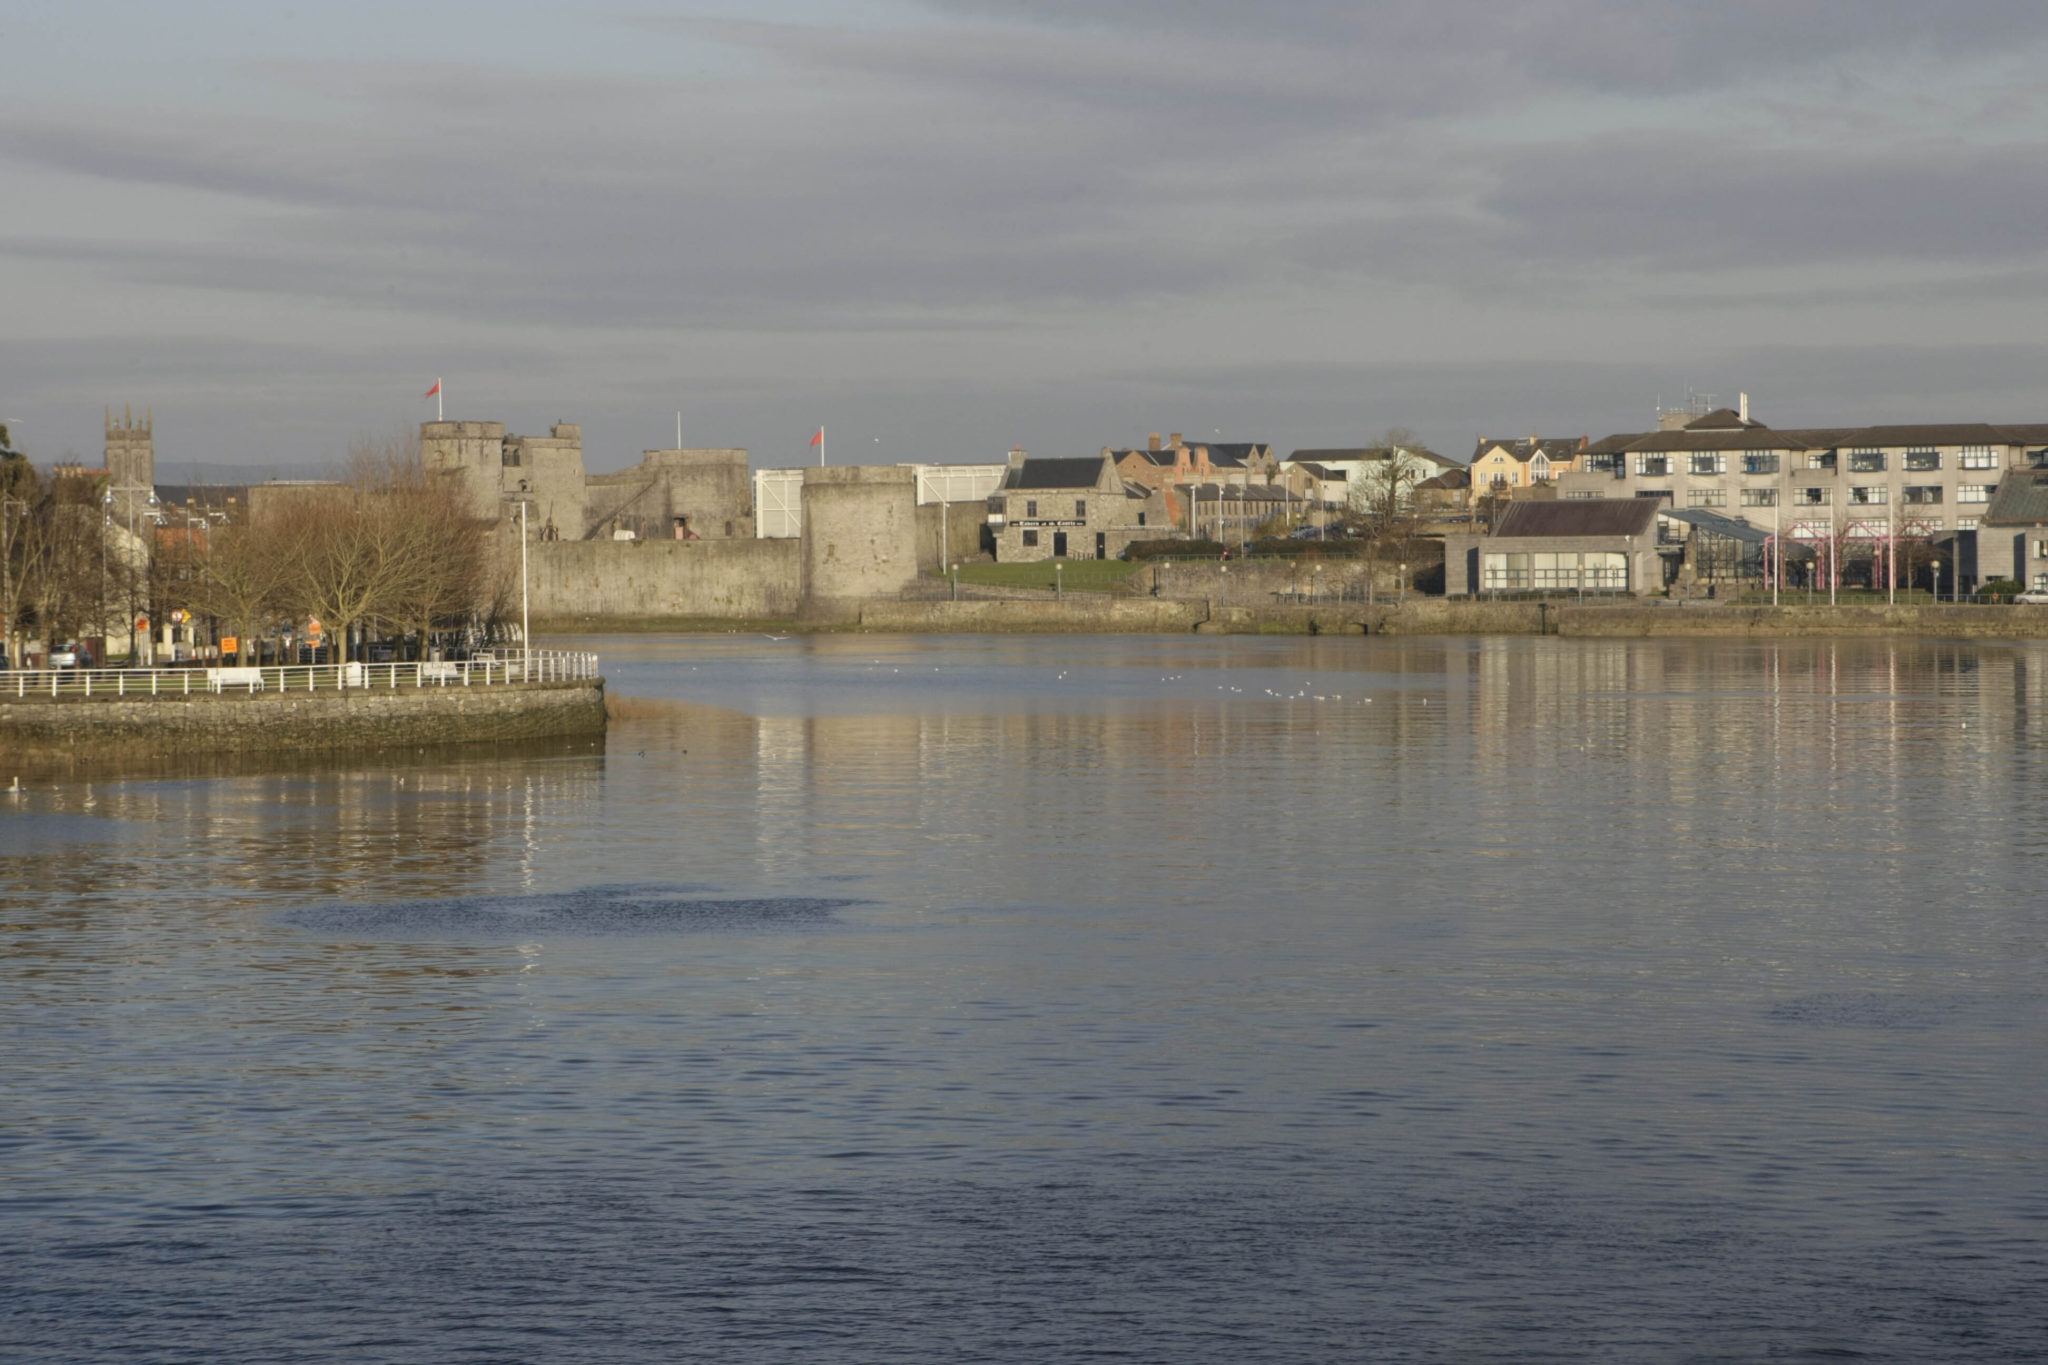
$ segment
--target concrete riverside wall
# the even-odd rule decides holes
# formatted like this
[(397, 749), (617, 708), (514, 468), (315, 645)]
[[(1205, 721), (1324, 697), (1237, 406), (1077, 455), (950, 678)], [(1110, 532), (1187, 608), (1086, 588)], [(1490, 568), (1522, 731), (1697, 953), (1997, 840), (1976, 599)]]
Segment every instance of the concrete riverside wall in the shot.
[(1910, 635), (1951, 638), (2020, 640), (2048, 638), (2048, 606), (1950, 605), (1804, 607), (1734, 606), (1690, 607), (1594, 606), (1554, 606), (1550, 613), (1557, 634), (1582, 637), (1653, 636), (1791, 636)]
[(717, 539), (693, 541), (658, 540), (565, 542), (537, 542), (529, 545), (533, 613), (538, 618), (653, 617), (788, 619), (798, 614), (802, 593), (802, 552), (799, 540)]
[(803, 559), (802, 586), (805, 616), (819, 620), (857, 620), (862, 600), (896, 593), (916, 580), (918, 543), (915, 472), (906, 466), (844, 466), (805, 469), (801, 496), (804, 533), (799, 542)]
[(1113, 598), (1105, 594), (1075, 594), (1058, 601), (871, 601), (860, 605), (859, 621), (861, 629), (897, 633), (1189, 633), (1209, 615), (1206, 602)]
[(1913, 635), (1942, 638), (2018, 640), (2048, 638), (2048, 608), (2003, 606), (1798, 606), (1580, 605), (1569, 602), (1411, 600), (1402, 606), (1366, 608), (1345, 603), (1345, 614), (1371, 633), (1407, 635), (1551, 634), (1585, 638), (1638, 638), (1692, 636), (1792, 637), (1796, 636)]
[[(1368, 565), (1364, 560), (1347, 558), (1303, 559), (1287, 561), (1184, 561), (1140, 564), (1126, 580), (1122, 590), (1125, 595), (1135, 595), (1156, 596), (1211, 600), (1221, 605), (1256, 607), (1276, 604), (1275, 594), (1315, 591), (1334, 594), (1343, 591), (1364, 592)], [(1398, 589), (1398, 566), (1380, 565), (1375, 576), (1375, 591), (1394, 596)]]
[(604, 684), (599, 681), (554, 684), (302, 693), (226, 693), (124, 698), (16, 699), (0, 696), (0, 755), (107, 748), (150, 751), (355, 750), (602, 734), (605, 728)]

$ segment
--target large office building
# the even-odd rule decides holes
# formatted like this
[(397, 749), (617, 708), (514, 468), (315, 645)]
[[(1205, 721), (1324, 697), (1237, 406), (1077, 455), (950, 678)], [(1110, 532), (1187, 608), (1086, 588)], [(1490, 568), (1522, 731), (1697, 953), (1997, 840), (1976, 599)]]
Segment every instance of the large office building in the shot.
[(1588, 445), (1579, 455), (1579, 469), (1558, 479), (1561, 498), (1649, 497), (1673, 509), (1705, 509), (1807, 542), (1839, 537), (1850, 542), (1929, 536), (1976, 530), (2004, 473), (2048, 463), (2048, 424), (1965, 423), (1827, 428), (1774, 429), (1748, 416), (1746, 399), (1740, 410), (1721, 408), (1654, 432), (1614, 435)]

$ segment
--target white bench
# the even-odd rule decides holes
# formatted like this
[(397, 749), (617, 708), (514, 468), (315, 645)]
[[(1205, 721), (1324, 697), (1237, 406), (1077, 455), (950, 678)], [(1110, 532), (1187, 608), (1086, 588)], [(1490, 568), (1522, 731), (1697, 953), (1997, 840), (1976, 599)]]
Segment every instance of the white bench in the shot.
[(223, 667), (206, 669), (209, 689), (217, 693), (229, 686), (245, 687), (252, 692), (263, 688), (263, 677), (261, 668), (252, 667)]

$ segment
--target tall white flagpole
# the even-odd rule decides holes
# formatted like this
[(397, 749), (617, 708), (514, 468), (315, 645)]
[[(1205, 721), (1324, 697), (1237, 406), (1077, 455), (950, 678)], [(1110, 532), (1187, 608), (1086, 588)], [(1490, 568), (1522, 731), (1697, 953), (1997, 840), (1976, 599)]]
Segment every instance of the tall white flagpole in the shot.
[(437, 376), (436, 388), (437, 408), (437, 421), (444, 420), (444, 406), (445, 396), (442, 379)]
[(820, 467), (824, 466), (826, 462), (825, 433), (823, 426), (821, 425), (819, 433)]

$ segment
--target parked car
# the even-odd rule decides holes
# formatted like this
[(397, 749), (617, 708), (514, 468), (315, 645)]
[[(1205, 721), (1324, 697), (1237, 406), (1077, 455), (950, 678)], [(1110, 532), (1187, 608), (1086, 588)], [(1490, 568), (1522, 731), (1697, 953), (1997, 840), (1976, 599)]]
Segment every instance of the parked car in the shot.
[(47, 667), (54, 669), (67, 669), (79, 667), (80, 653), (76, 646), (68, 646), (50, 651)]
[(2048, 590), (2041, 590), (2037, 589), (2019, 593), (2012, 598), (2013, 602), (2019, 604), (2048, 605)]

